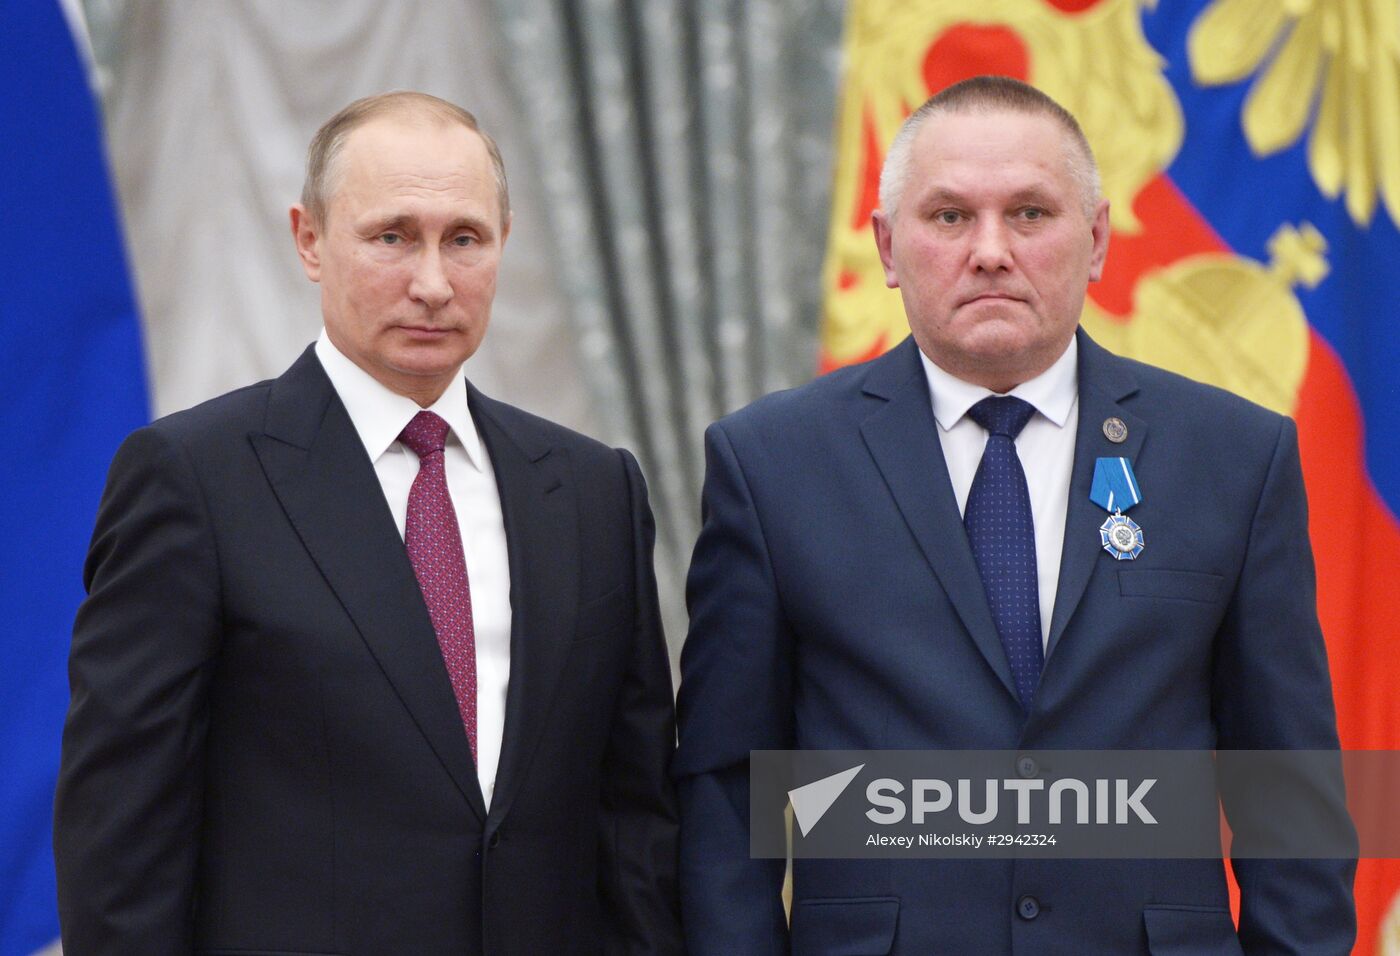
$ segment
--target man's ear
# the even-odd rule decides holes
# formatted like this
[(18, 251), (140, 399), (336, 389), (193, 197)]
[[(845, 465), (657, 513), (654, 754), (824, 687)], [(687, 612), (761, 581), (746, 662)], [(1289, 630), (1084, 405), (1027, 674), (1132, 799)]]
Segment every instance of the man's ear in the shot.
[(872, 212), (871, 222), (878, 253), (884, 270), (887, 287), (892, 289), (900, 287), (892, 255), (892, 224), (882, 211), (878, 209)]
[(1109, 242), (1110, 228), (1109, 201), (1104, 198), (1096, 207), (1091, 223), (1091, 233), (1093, 245), (1090, 266), (1090, 281), (1099, 281), (1102, 276)]
[(289, 212), (291, 230), (300, 260), (307, 277), (314, 282), (319, 282), (321, 268), (319, 250), (321, 231), (320, 224), (302, 204), (298, 203), (291, 207)]

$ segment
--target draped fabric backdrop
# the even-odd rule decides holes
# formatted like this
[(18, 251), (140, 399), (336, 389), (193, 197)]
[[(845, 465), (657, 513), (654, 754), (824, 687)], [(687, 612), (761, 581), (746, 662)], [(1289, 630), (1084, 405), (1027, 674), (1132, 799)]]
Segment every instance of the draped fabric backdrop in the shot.
[(563, 285), (605, 436), (637, 451), (646, 471), (658, 520), (658, 568), (672, 647), (678, 648), (686, 624), (679, 590), (698, 529), (703, 430), (712, 420), (770, 391), (802, 383), (814, 374), (818, 316), (841, 5), (833, 0), (496, 0), (507, 62), (542, 170), (545, 197)]

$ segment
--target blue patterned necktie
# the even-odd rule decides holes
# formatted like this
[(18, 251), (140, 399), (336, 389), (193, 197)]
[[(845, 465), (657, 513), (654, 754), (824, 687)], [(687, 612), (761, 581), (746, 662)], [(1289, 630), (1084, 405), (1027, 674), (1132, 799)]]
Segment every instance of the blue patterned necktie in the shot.
[(1018, 398), (993, 396), (982, 400), (969, 410), (968, 415), (990, 434), (966, 502), (964, 520), (969, 542), (1023, 709), (1029, 712), (1042, 667), (1043, 659), (1034, 529), (1027, 482), (1013, 441), (1035, 412), (1032, 405)]

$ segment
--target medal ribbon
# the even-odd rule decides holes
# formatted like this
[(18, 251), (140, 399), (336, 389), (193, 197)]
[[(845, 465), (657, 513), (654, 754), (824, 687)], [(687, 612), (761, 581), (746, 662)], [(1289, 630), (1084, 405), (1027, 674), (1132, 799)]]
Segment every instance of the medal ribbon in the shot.
[(1125, 512), (1143, 500), (1129, 459), (1122, 457), (1097, 459), (1089, 498), (1110, 514)]

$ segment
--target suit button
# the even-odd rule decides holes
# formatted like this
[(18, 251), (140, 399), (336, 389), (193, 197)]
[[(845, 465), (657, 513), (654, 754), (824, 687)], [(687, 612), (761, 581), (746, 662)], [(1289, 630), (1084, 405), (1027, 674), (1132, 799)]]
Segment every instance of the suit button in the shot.
[(1018, 902), (1016, 910), (1019, 917), (1027, 921), (1036, 919), (1040, 912), (1040, 905), (1037, 899), (1031, 895), (1021, 896)]
[(501, 839), (499, 831), (495, 831), (490, 837), (487, 844), (489, 849), (495, 849), (499, 844)]
[(1025, 779), (1029, 779), (1035, 777), (1039, 771), (1038, 765), (1035, 759), (1028, 755), (1021, 755), (1016, 762), (1016, 769), (1019, 776)]

